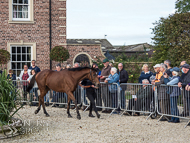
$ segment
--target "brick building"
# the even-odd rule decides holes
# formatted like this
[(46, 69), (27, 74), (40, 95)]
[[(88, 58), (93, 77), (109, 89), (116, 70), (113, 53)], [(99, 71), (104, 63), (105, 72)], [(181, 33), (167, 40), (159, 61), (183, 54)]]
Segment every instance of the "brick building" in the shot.
[(70, 57), (66, 63), (74, 64), (74, 60), (80, 60), (80, 55), (88, 57), (90, 63), (92, 63), (92, 58), (99, 56), (100, 58), (104, 58), (101, 49), (101, 43), (98, 42), (93, 44), (77, 43), (67, 42), (66, 37), (66, 0), (0, 0), (0, 20), (0, 49), (4, 49), (10, 52), (11, 56), (11, 61), (7, 65), (7, 69), (13, 69), (16, 75), (18, 76), (23, 68), (23, 64), (31, 65), (31, 60), (36, 59), (36, 65), (40, 67), (42, 70), (51, 68), (55, 69), (56, 62), (51, 62), (49, 57), (50, 49), (56, 46), (60, 45), (69, 49)]

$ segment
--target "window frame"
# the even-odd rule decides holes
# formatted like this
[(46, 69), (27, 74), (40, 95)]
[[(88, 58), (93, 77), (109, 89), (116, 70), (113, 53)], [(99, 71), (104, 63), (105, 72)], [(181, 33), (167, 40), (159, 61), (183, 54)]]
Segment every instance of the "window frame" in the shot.
[[(17, 78), (19, 78), (19, 76), (17, 76), (17, 71), (22, 71), (23, 69), (22, 63), (30, 63), (30, 67), (31, 66), (31, 62), (33, 59), (33, 46), (29, 45), (11, 45), (10, 50), (11, 52), (10, 53), (11, 57), (10, 62), (10, 67), (14, 72), (16, 69), (16, 73), (15, 73)], [(12, 59), (12, 55), (14, 55), (17, 56), (15, 57), (16, 59), (18, 54), (19, 55), (20, 55), (21, 60), (22, 59), (22, 55), (24, 55), (26, 56), (26, 60), (24, 62), (23, 60), (17, 61), (19, 60), (13, 61)], [(21, 51), (20, 54), (17, 52), (15, 52), (15, 54), (12, 53), (12, 47), (16, 47), (17, 50), (17, 47), (21, 47)], [(30, 47), (31, 48), (30, 53), (31, 54), (28, 54), (27, 50), (26, 53), (24, 54), (22, 52), (22, 47), (25, 47), (27, 49), (27, 47)], [(27, 55), (28, 55), (32, 56), (31, 57), (29, 61), (27, 59)], [(21, 63), (20, 68), (17, 68), (17, 63)], [(12, 63), (15, 63), (15, 67), (13, 70)]]
[[(12, 48), (10, 48), (16, 46), (19, 47), (17, 46), (23, 47), (21, 46), (25, 47), (28, 46), (29, 47), (30, 45), (31, 49), (31, 59), (30, 64), (31, 66), (31, 61), (34, 60), (36, 60), (36, 43), (27, 42), (23, 42), (23, 40), (19, 41), (21, 42), (8, 42), (7, 45), (7, 50), (10, 54), (11, 55), (11, 59), (8, 63), (7, 65), (7, 69), (11, 69), (12, 67), (11, 62), (12, 64)], [(23, 67), (21, 67), (22, 69), (23, 71)], [(17, 78), (18, 80), (18, 77), (16, 74)], [(30, 61), (25, 61), (28, 62)]]
[[(12, 20), (15, 21), (30, 21), (30, 0), (28, 0), (28, 4), (21, 4), (17, 3), (15, 4), (14, 5), (13, 0), (12, 1)], [(19, 6), (20, 5), (27, 5), (28, 7), (28, 12), (27, 10), (28, 14), (28, 18), (13, 18), (13, 11), (14, 13), (13, 6), (15, 5)], [(18, 8), (17, 11), (18, 13)]]
[(9, 0), (9, 19), (8, 23), (23, 23), (34, 24), (34, 13), (33, 8), (34, 10), (33, 1), (34, 0), (28, 0), (28, 6), (29, 4), (28, 9), (28, 19), (20, 18), (13, 18), (13, 0)]

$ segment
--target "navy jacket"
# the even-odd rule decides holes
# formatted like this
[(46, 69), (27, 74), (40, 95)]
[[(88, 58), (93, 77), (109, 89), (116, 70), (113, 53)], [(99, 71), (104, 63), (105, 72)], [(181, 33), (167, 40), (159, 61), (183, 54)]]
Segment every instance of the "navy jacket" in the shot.
[(35, 66), (33, 69), (31, 65), (29, 68), (31, 70), (35, 70), (36, 74), (37, 73), (41, 71), (39, 67)]
[(150, 78), (153, 74), (150, 70), (149, 73), (145, 74), (144, 70), (143, 72), (142, 70), (140, 77), (139, 78), (139, 83), (142, 83), (142, 80), (145, 79), (146, 79), (150, 82), (149, 78), (150, 80)]

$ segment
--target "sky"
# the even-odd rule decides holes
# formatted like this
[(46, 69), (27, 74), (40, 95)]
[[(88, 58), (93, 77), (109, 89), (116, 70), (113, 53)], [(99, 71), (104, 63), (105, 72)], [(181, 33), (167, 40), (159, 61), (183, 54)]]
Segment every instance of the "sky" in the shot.
[(146, 43), (153, 44), (152, 38), (153, 36), (151, 28), (155, 27), (152, 25), (162, 17), (166, 17), (175, 12), (175, 4), (176, 0), (67, 0), (67, 39), (102, 39), (106, 38), (113, 45), (129, 45), (142, 43)]

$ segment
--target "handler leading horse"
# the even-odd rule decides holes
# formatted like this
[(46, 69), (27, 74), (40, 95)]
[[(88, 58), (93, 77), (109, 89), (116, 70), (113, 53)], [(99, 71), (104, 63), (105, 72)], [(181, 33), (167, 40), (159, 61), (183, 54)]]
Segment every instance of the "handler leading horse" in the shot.
[(63, 92), (67, 94), (68, 96), (68, 100), (67, 113), (69, 118), (73, 116), (71, 116), (69, 110), (70, 108), (70, 101), (72, 100), (75, 104), (77, 114), (77, 118), (80, 119), (81, 119), (80, 113), (79, 113), (77, 105), (77, 101), (76, 101), (74, 96), (73, 93), (75, 91), (78, 84), (81, 81), (85, 78), (87, 78), (93, 82), (97, 87), (98, 85), (99, 87), (100, 83), (97, 77), (96, 69), (87, 67), (81, 67), (77, 68), (67, 69), (57, 72), (58, 71), (46, 70), (42, 71), (34, 75), (27, 89), (27, 93), (28, 92), (32, 89), (36, 80), (38, 87), (40, 91), (39, 101), (39, 105), (35, 113), (36, 115), (40, 110), (42, 105), (44, 112), (45, 115), (46, 113), (46, 116), (49, 116), (45, 108), (44, 99), (44, 97), (49, 90), (51, 89), (57, 92)]

